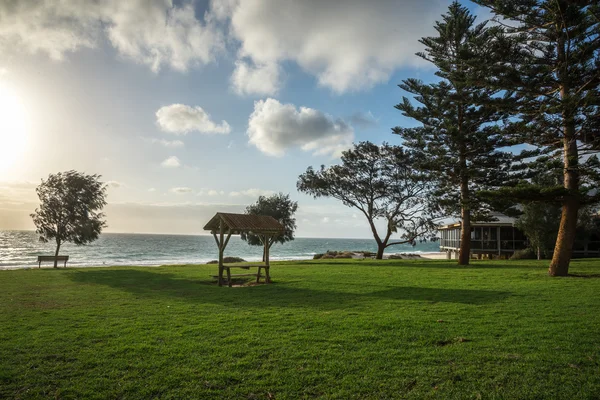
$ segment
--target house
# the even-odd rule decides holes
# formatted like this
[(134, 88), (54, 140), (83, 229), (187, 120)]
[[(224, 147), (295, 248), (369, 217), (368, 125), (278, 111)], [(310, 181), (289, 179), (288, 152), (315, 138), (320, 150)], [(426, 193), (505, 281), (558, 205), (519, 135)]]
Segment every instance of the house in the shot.
[[(509, 257), (517, 250), (523, 249), (527, 248), (527, 239), (523, 233), (514, 226), (515, 219), (501, 214), (494, 214), (496, 221), (471, 223), (471, 254), (480, 256), (485, 254), (490, 257), (494, 255), (502, 257)], [(460, 243), (461, 222), (453, 222), (448, 224), (443, 225), (438, 228), (440, 237), (440, 252), (447, 252), (447, 259), (458, 258)]]
[[(471, 223), (471, 254), (480, 257), (486, 254), (490, 259), (494, 256), (508, 258), (517, 251), (528, 247), (527, 237), (514, 225), (516, 219), (502, 214), (493, 214), (495, 221)], [(573, 249), (573, 257), (600, 257), (600, 216), (596, 216), (593, 221), (596, 227), (593, 231), (578, 230), (576, 240)], [(461, 223), (456, 221), (444, 224), (438, 227), (440, 239), (440, 251), (447, 253), (447, 259), (458, 258), (460, 246), (460, 239)]]

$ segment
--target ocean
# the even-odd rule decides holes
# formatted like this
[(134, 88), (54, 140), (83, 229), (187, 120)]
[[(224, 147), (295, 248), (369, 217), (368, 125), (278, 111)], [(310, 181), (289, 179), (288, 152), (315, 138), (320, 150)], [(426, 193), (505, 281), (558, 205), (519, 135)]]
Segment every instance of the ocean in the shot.
[[(88, 245), (78, 246), (68, 243), (61, 246), (61, 254), (70, 256), (67, 266), (100, 266), (141, 265), (146, 266), (184, 264), (199, 264), (214, 260), (218, 257), (217, 247), (213, 236), (197, 235), (131, 234), (105, 233), (96, 241)], [(55, 243), (43, 243), (38, 240), (38, 236), (33, 231), (0, 231), (0, 269), (7, 269), (37, 267), (37, 255), (54, 255)], [(323, 253), (329, 250), (346, 251), (376, 251), (376, 242), (372, 239), (337, 239), (315, 238), (298, 238), (284, 244), (274, 244), (270, 252), (272, 260), (291, 260), (312, 259), (314, 254)], [(248, 245), (237, 236), (232, 236), (225, 251), (225, 256), (237, 256), (249, 261), (259, 261), (262, 256), (262, 247)], [(386, 253), (427, 253), (439, 251), (439, 243), (435, 242), (418, 243), (415, 247), (408, 245), (398, 245), (387, 248)], [(47, 267), (52, 263), (45, 263)]]

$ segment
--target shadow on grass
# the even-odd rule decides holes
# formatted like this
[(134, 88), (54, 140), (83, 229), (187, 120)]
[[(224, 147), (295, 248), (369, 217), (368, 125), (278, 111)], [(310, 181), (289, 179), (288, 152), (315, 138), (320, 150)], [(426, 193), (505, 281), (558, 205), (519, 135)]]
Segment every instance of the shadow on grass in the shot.
[[(364, 260), (302, 260), (294, 262), (294, 266), (314, 266), (325, 265), (329, 266), (364, 267), (405, 267), (426, 268), (449, 269), (463, 270), (474, 269), (507, 269), (538, 268), (543, 267), (547, 268), (547, 265), (543, 264), (536, 260), (527, 260), (524, 262), (520, 260), (471, 260), (470, 264), (466, 266), (462, 266), (458, 265), (456, 260), (419, 260), (391, 260), (387, 259), (383, 260), (366, 259)], [(284, 266), (283, 263), (277, 266)]]
[(577, 278), (600, 278), (600, 274), (594, 273), (587, 274), (585, 273), (579, 273), (575, 274), (568, 274), (567, 278), (568, 277)]
[(336, 309), (354, 306), (373, 299), (382, 299), (396, 301), (415, 301), (457, 303), (477, 305), (501, 301), (511, 295), (507, 292), (481, 290), (441, 288), (405, 287), (394, 287), (379, 291), (360, 293), (299, 288), (288, 286), (284, 283), (238, 288), (219, 287), (208, 280), (181, 278), (174, 274), (137, 270), (90, 270), (78, 271), (70, 275), (72, 281), (92, 285), (101, 285), (129, 292), (141, 297), (152, 298), (179, 299), (186, 302), (219, 304), (240, 307), (307, 307)]

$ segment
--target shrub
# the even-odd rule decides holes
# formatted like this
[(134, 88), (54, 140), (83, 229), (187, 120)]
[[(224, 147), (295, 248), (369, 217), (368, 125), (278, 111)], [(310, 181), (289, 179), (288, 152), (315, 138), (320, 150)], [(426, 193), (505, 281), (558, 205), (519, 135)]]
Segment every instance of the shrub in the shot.
[(349, 252), (344, 252), (342, 253), (338, 253), (337, 255), (333, 256), (336, 259), (344, 259), (353, 258), (353, 254)]
[(537, 258), (533, 251), (531, 249), (527, 248), (528, 249), (516, 250), (514, 253), (510, 258), (512, 260), (531, 259), (535, 259)]
[[(223, 262), (226, 263), (232, 263), (245, 262), (247, 261), (239, 257), (224, 257)], [(218, 260), (213, 260), (208, 262), (206, 263), (208, 264), (218, 264)]]
[(315, 254), (313, 257), (313, 260), (321, 259), (324, 255), (324, 253), (317, 253), (319, 254)]

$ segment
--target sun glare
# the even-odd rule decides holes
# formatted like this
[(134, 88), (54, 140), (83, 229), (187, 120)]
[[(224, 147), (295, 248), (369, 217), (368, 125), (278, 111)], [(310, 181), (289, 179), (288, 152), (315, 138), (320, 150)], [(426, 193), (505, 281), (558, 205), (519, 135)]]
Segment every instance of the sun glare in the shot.
[(6, 83), (0, 81), (0, 173), (3, 173), (10, 169), (23, 154), (27, 143), (28, 123), (26, 109), (16, 90), (11, 86)]

